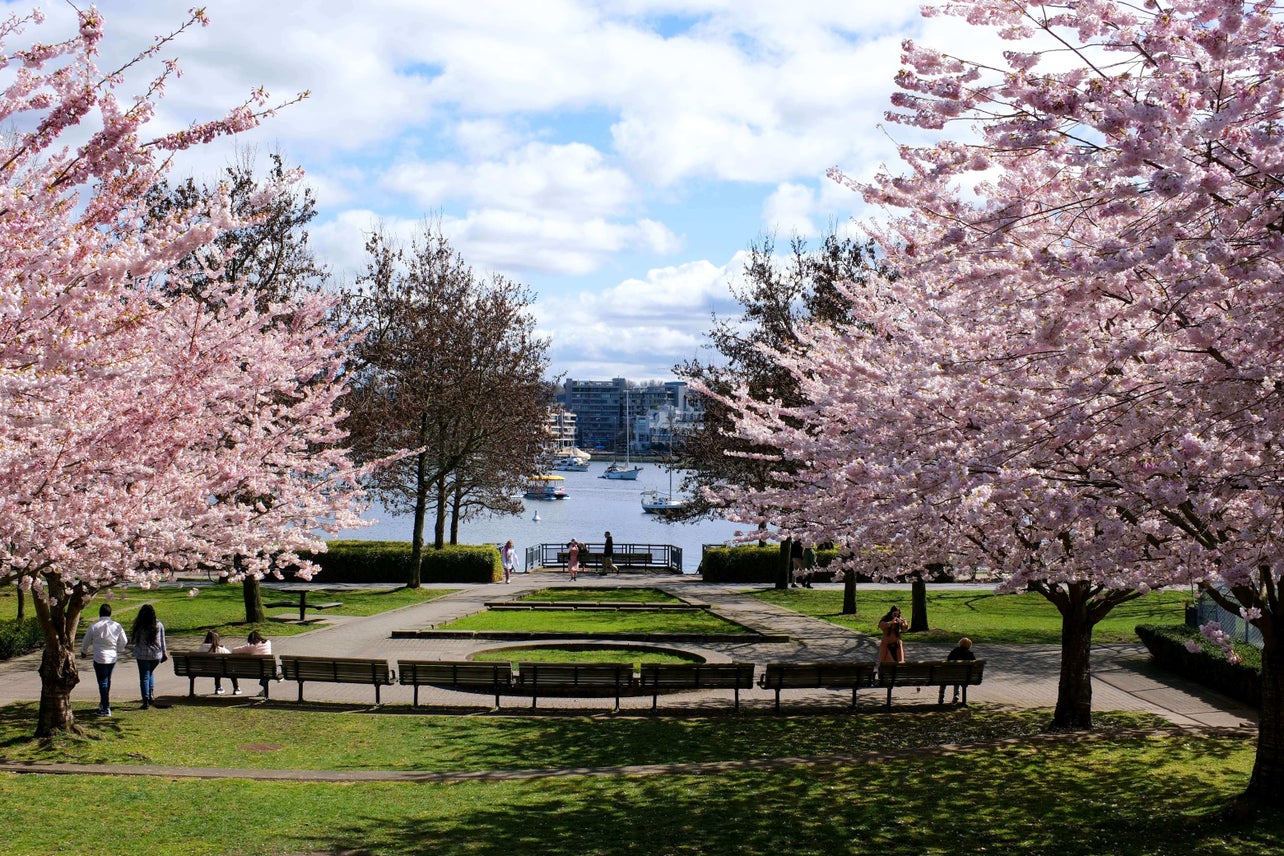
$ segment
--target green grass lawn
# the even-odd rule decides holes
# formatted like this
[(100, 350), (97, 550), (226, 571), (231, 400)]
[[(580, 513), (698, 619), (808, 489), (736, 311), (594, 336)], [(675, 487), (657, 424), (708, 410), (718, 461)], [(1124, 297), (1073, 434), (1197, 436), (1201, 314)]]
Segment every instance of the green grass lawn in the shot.
[(504, 649), (478, 652), (471, 659), (485, 661), (509, 661), (515, 666), (520, 662), (597, 663), (631, 662), (636, 672), (642, 663), (674, 663), (703, 662), (698, 656), (647, 648), (620, 646), (593, 646), (580, 648), (538, 647)]
[[(152, 603), (169, 637), (203, 637), (208, 630), (215, 630), (226, 639), (239, 640), (256, 628), (270, 637), (292, 635), (315, 629), (314, 625), (272, 621), (256, 624), (244, 623), (243, 587), (239, 584), (167, 585), (147, 590), (136, 587), (124, 587), (111, 590), (112, 615), (128, 629), (142, 604)], [(449, 594), (451, 590), (426, 588), (410, 589), (402, 588), (388, 590), (346, 590), (326, 596), (326, 600), (340, 600), (343, 606), (320, 612), (308, 612), (312, 619), (332, 615), (365, 616), (424, 602)], [(267, 614), (298, 618), (298, 608), (267, 608)], [(264, 587), (263, 598), (265, 605), (283, 596)], [(97, 600), (106, 598), (104, 593), (91, 604), (85, 615), (90, 621), (97, 613)]]
[(564, 602), (641, 603), (679, 603), (680, 599), (658, 589), (650, 588), (613, 588), (609, 589), (591, 588), (568, 588), (553, 587), (542, 589), (518, 599), (518, 601), (525, 600)]
[(543, 632), (567, 632), (581, 634), (616, 633), (749, 634), (751, 630), (705, 611), (666, 613), (652, 612), (537, 610), (485, 610), (442, 625), (435, 629), (452, 630)]
[[(862, 756), (852, 761), (664, 771), (651, 775), (561, 775), (429, 783), (336, 783), (62, 775), (0, 774), (0, 795), (8, 807), (7, 854), (120, 854), (138, 846), (153, 854), (656, 854), (1018, 854), (1170, 856), (1277, 853), (1284, 839), (1284, 815), (1225, 819), (1218, 811), (1245, 786), (1254, 746), (1251, 736), (1132, 734), (1112, 727), (1147, 722), (1145, 717), (1100, 717), (1107, 725), (1090, 738), (1032, 738), (1047, 712), (1011, 714), (981, 709), (866, 715), (663, 717), (449, 717), (181, 707), (92, 722), (93, 738), (57, 746), (57, 757), (118, 761), (332, 769), (455, 770), (585, 768), (674, 761), (735, 761), (845, 753)], [(32, 706), (17, 705), (0, 710), (0, 750), (8, 757), (47, 758), (21, 735), (30, 730)]]
[[(123, 586), (99, 594), (82, 616), (80, 626), (81, 633), (97, 616), (99, 602), (110, 600), (113, 606), (113, 615), (128, 631), (140, 607), (148, 602), (153, 604), (169, 638), (179, 650), (201, 640), (209, 630), (216, 630), (228, 646), (238, 644), (255, 628), (270, 638), (295, 635), (317, 628), (314, 621), (328, 615), (364, 616), (425, 602), (450, 594), (452, 590), (434, 588), (347, 590), (326, 597), (341, 600), (343, 606), (323, 611), (309, 611), (309, 623), (269, 620), (274, 616), (297, 618), (298, 608), (272, 608), (265, 605), (284, 596), (270, 589), (263, 589), (263, 599), (269, 621), (257, 623), (244, 623), (243, 587), (239, 584), (193, 584), (188, 582), (180, 586), (168, 583), (147, 590), (136, 586)], [(13, 587), (0, 588), (0, 615), (15, 616), (17, 599)], [(34, 607), (27, 598), (26, 614), (34, 620)]]
[[(935, 589), (928, 585), (929, 632), (910, 634), (906, 638), (927, 641), (953, 642), (966, 635), (978, 643), (1024, 643), (1059, 644), (1061, 640), (1060, 614), (1052, 604), (1036, 593), (998, 595), (986, 588), (973, 591)], [(835, 589), (771, 589), (754, 594), (765, 601), (877, 636), (877, 623), (893, 603), (900, 606), (907, 620), (911, 616), (909, 591), (860, 586), (857, 595), (858, 613), (854, 616), (841, 615), (842, 591)], [(1139, 624), (1181, 624), (1184, 620), (1184, 605), (1190, 597), (1186, 592), (1166, 590), (1152, 593), (1117, 607), (1094, 629), (1094, 643), (1137, 642), (1134, 628)]]

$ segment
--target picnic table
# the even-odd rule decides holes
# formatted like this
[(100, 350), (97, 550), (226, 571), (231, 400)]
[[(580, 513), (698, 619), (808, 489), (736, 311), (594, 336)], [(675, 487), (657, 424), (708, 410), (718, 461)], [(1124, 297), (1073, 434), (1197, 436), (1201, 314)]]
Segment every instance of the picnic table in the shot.
[[(292, 586), (273, 589), (277, 592), (297, 595), (297, 606), (299, 610), (299, 622), (305, 622), (309, 592), (316, 594), (328, 594), (327, 590), (322, 588), (299, 586)], [(342, 602), (331, 601), (311, 604), (314, 609), (328, 609), (342, 606)], [(271, 607), (296, 607), (296, 601), (290, 601), (275, 601), (267, 605)]]

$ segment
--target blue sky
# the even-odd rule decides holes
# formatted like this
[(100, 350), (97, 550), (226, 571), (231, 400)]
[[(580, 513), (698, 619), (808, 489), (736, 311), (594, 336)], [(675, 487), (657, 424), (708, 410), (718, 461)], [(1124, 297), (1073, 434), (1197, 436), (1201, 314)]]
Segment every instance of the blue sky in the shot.
[[(712, 312), (733, 312), (727, 289), (739, 274), (746, 246), (765, 233), (814, 237), (828, 226), (868, 215), (855, 195), (824, 178), (831, 165), (862, 177), (895, 160), (893, 134), (905, 140), (905, 128), (881, 129), (903, 37), (945, 46), (962, 36), (956, 21), (919, 18), (917, 2), (877, 0), (466, 0), (280, 0), (209, 0), (210, 26), (186, 34), (163, 55), (178, 58), (185, 74), (168, 88), (156, 126), (162, 131), (215, 115), (261, 84), (279, 99), (310, 89), (311, 95), (235, 143), (263, 154), (276, 150), (305, 171), (320, 205), (311, 240), (338, 280), (351, 280), (363, 266), (363, 237), (376, 227), (409, 238), (432, 217), (476, 270), (502, 273), (532, 286), (539, 328), (551, 338), (552, 372), (579, 378), (667, 378), (673, 364), (699, 354)], [(188, 1), (106, 0), (98, 5), (108, 28), (100, 66), (111, 68), (184, 20)], [(231, 143), (211, 147), (178, 163), (176, 176), (211, 176), (238, 156)], [(37, 37), (48, 42), (68, 34), (72, 12), (62, 0), (40, 3), (50, 17)], [(32, 2), (3, 3), (10, 12), (31, 9)]]

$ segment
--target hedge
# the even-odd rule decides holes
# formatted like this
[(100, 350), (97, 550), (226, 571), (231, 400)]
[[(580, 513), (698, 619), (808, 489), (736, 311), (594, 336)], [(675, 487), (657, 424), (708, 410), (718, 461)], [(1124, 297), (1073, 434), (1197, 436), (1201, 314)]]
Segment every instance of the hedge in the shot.
[(38, 618), (28, 617), (20, 620), (16, 619), (0, 620), (0, 660), (5, 660), (38, 650), (44, 646), (45, 640)]
[[(1256, 707), (1261, 705), (1261, 666), (1260, 651), (1250, 645), (1237, 644), (1235, 650), (1244, 659), (1238, 664), (1232, 664), (1195, 629), (1187, 625), (1162, 626), (1152, 625), (1139, 625), (1134, 629), (1157, 665), (1199, 684)], [(1201, 643), (1201, 650), (1195, 654), (1186, 649), (1186, 642), (1193, 639)]]
[[(704, 582), (729, 583), (775, 583), (780, 571), (782, 560), (780, 545), (774, 544), (765, 547), (746, 545), (730, 547), (705, 547), (698, 571)], [(817, 550), (817, 567), (824, 568), (837, 557), (837, 550)]]
[[(322, 569), (315, 576), (316, 582), (369, 583), (405, 583), (409, 577), (409, 561), (412, 551), (410, 542), (396, 541), (348, 541), (330, 541), (326, 552), (307, 556)], [(441, 551), (425, 546), (420, 571), (420, 578), (422, 583), (487, 583), (502, 580), (502, 565), (498, 549), (488, 545), (446, 545)]]

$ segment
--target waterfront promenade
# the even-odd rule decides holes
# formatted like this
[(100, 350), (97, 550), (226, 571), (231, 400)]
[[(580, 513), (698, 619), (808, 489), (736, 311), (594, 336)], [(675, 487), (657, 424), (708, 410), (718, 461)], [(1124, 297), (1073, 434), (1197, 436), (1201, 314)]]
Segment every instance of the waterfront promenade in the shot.
[[(456, 591), (440, 599), (364, 618), (321, 614), (314, 630), (272, 640), (277, 654), (404, 659), (461, 659), (478, 650), (523, 643), (489, 639), (427, 638), (393, 639), (392, 631), (424, 629), (478, 611), (489, 601), (515, 597), (566, 578), (560, 574), (517, 575), (512, 584), (448, 586)], [(741, 641), (675, 645), (715, 661), (753, 661), (760, 667), (770, 661), (807, 661), (841, 658), (876, 659), (877, 640), (841, 627), (767, 604), (746, 594), (752, 587), (705, 584), (696, 577), (666, 575), (582, 576), (577, 586), (655, 586), (692, 600), (707, 602), (719, 614), (759, 631), (790, 637), (787, 642)], [(1093, 650), (1093, 709), (1148, 711), (1182, 727), (1255, 727), (1255, 710), (1154, 668), (1140, 644), (1098, 645)], [(977, 638), (977, 654), (988, 661), (984, 683), (969, 692), (972, 703), (1009, 708), (1051, 708), (1055, 702), (1060, 652), (1056, 645), (989, 645)], [(0, 664), (0, 703), (37, 700), (40, 689), (37, 652)], [(311, 683), (305, 687), (305, 701), (365, 707), (373, 705), (373, 690), (369, 686)], [(661, 700), (660, 713), (724, 710), (732, 706), (730, 690), (667, 695)], [(426, 713), (491, 707), (487, 696), (423, 688), (419, 697)], [(786, 707), (846, 709), (844, 692), (792, 690), (781, 697)], [(126, 659), (118, 666), (113, 683), (113, 706), (127, 708), (136, 704), (137, 684), (133, 663)], [(157, 672), (156, 697), (172, 703), (187, 703), (188, 682), (164, 663)], [(214, 696), (211, 679), (198, 679), (196, 703), (227, 705), (261, 704), (251, 683), (245, 696)], [(72, 700), (89, 706), (97, 699), (91, 663), (81, 660), (81, 679)], [(548, 701), (547, 708), (608, 712), (612, 701), (598, 698)], [(936, 704), (935, 690), (895, 692), (893, 710)], [(774, 705), (774, 693), (755, 688), (741, 693), (742, 708), (768, 710)], [(908, 642), (910, 659), (943, 658), (951, 645)], [(409, 687), (393, 686), (382, 689), (384, 704), (410, 704), (412, 693)], [(292, 682), (273, 686), (271, 704), (294, 704), (298, 691)], [(650, 712), (650, 696), (623, 699), (620, 715)], [(505, 699), (503, 711), (522, 713), (529, 708), (518, 696)], [(880, 690), (864, 692), (860, 707), (874, 707), (884, 696)], [(170, 644), (176, 651), (195, 647), (199, 639), (176, 639)]]

